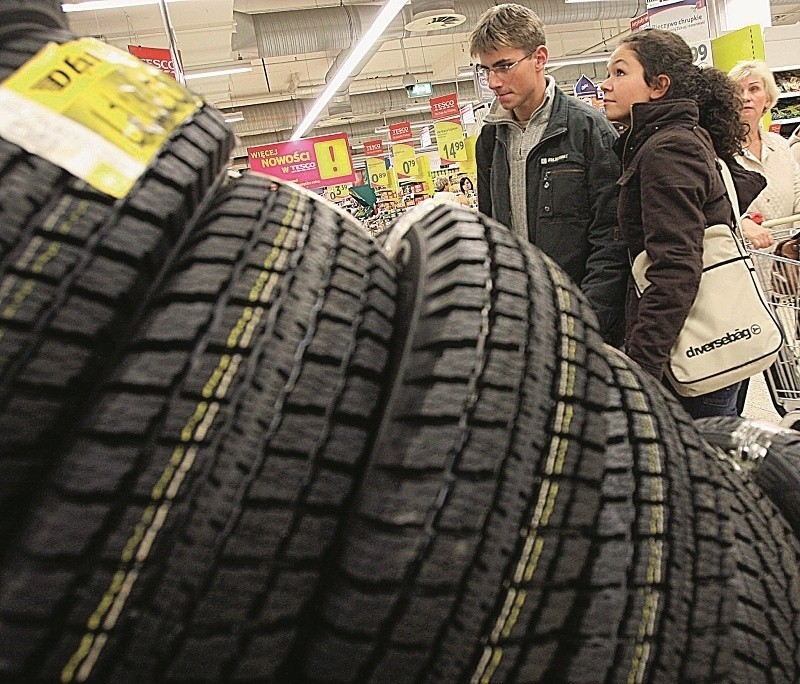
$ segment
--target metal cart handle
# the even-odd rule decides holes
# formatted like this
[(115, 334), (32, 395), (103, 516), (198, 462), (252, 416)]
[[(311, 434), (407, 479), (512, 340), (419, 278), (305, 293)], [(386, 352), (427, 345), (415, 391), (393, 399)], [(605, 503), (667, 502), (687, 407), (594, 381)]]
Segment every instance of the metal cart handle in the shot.
[(776, 219), (764, 220), (761, 225), (761, 227), (766, 228), (771, 228), (775, 226), (793, 223), (800, 220), (800, 213), (785, 217), (777, 218)]

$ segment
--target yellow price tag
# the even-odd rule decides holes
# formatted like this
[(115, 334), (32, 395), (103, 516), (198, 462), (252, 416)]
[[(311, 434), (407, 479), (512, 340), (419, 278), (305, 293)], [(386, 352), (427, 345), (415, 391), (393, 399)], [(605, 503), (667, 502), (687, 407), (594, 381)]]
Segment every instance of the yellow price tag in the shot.
[(327, 197), (332, 201), (348, 195), (350, 186), (347, 184), (336, 184), (338, 185), (329, 186), (326, 190)]
[(413, 146), (404, 144), (395, 144), (393, 147), (394, 161), (399, 177), (408, 177), (412, 178), (416, 177), (418, 173), (415, 151)]
[(0, 135), (64, 168), (96, 188), (115, 197), (124, 196), (174, 131), (202, 106), (201, 100), (166, 74), (140, 61), (131, 55), (93, 38), (84, 38), (62, 44), (48, 43), (27, 63), (4, 81), (0, 87)]
[(437, 147), (441, 158), (453, 161), (463, 161), (467, 159), (467, 156), (462, 125), (447, 121), (434, 122), (434, 127), (437, 138)]
[(346, 140), (342, 138), (314, 143), (314, 149), (318, 167), (320, 179), (336, 178), (352, 174), (352, 168)]
[(460, 170), (464, 173), (471, 175), (475, 175), (477, 172), (477, 168), (475, 152), (477, 136), (467, 136), (465, 139), (466, 155), (466, 159), (459, 164)]
[(385, 161), (383, 157), (379, 157), (377, 158), (367, 158), (367, 167), (370, 183), (374, 187), (388, 187), (389, 183), (388, 178), (388, 174)]

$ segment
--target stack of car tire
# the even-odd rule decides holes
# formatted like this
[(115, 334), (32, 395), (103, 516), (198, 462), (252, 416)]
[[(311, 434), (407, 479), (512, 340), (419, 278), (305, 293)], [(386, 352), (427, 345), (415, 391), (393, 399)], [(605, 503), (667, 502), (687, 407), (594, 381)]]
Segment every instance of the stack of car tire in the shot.
[[(215, 110), (204, 105), (175, 132), (127, 196), (116, 201), (43, 158), (0, 138), (0, 680), (23, 682), (222, 681), (285, 682), (795, 682), (800, 680), (800, 587), (797, 509), (779, 491), (797, 480), (793, 438), (775, 438), (783, 467), (752, 479), (728, 443), (710, 447), (675, 401), (624, 356), (602, 343), (594, 317), (580, 292), (548, 258), (488, 218), (455, 206), (417, 207), (394, 224), (378, 245), (355, 220), (310, 193), (251, 174), (225, 182), (233, 136)], [(45, 43), (70, 41), (55, 2), (0, 0), (2, 79), (29, 60)], [(730, 432), (711, 423), (702, 428), (709, 437)]]

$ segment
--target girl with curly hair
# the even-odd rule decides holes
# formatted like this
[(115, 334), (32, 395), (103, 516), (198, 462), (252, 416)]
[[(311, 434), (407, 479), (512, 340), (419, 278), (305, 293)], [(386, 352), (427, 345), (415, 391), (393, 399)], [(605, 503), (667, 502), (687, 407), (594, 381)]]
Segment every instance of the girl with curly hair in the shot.
[[(741, 214), (764, 186), (763, 177), (745, 170), (733, 161), (746, 134), (739, 115), (741, 104), (735, 85), (717, 69), (702, 70), (693, 64), (690, 47), (676, 34), (656, 29), (648, 29), (625, 38), (609, 58), (607, 79), (601, 84), (607, 117), (628, 127), (615, 145), (623, 167), (619, 183), (618, 221), (624, 238), (628, 241), (631, 259), (645, 250), (652, 263), (647, 272), (650, 285), (639, 298), (631, 280), (626, 301), (626, 350), (629, 356), (657, 379), (663, 380), (670, 353), (695, 298), (702, 271), (703, 233), (709, 225), (733, 222), (733, 213), (717, 163), (717, 156), (730, 166), (739, 198), (737, 210)], [(693, 417), (736, 414), (737, 384), (695, 398), (677, 397)]]

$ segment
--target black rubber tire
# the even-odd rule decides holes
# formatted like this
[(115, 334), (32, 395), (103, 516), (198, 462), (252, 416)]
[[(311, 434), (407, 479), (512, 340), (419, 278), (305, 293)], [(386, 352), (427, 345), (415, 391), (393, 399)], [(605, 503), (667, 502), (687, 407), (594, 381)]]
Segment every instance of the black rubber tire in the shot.
[(389, 261), (355, 221), (305, 192), (284, 185), (273, 191), (269, 180), (246, 175), (224, 192), (168, 280), (162, 294), (48, 482), (0, 574), (0, 680), (5, 681), (192, 681), (269, 681), (292, 642), (329, 555), (350, 487), (358, 478), (375, 433), (393, 324), (394, 276)]
[[(685, 447), (690, 470), (706, 474), (693, 484), (695, 500), (693, 507), (698, 539), (696, 562), (706, 584), (716, 581), (708, 568), (734, 569), (725, 595), (719, 601), (709, 594), (704, 597), (695, 589), (691, 602), (694, 615), (693, 623), (707, 635), (703, 640), (690, 645), (690, 653), (696, 656), (693, 667), (679, 677), (678, 681), (724, 681), (739, 684), (758, 682), (785, 684), (798, 681), (798, 608), (800, 601), (798, 574), (798, 547), (785, 522), (766, 497), (751, 483), (737, 474), (729, 462), (719, 458), (703, 440), (695, 425), (670, 394), (656, 385), (662, 400), (653, 404), (653, 410), (660, 416), (671, 416)], [(653, 681), (674, 682), (676, 670), (664, 667)], [(713, 550), (720, 540), (723, 548)], [(675, 591), (674, 578), (669, 589)], [(640, 375), (654, 385), (640, 370)]]
[(796, 536), (800, 539), (800, 433), (794, 430), (756, 421), (751, 421), (737, 417), (716, 417), (695, 420), (696, 427), (708, 442), (728, 453), (772, 501), (791, 526)]
[[(586, 301), (550, 261), (495, 222), (466, 210), (441, 206), (413, 219), (398, 258), (405, 265), (398, 281), (400, 308), (393, 377), (386, 410), (344, 534), (336, 570), (321, 596), (320, 624), (311, 624), (297, 644), (297, 670), (286, 671), (282, 681), (345, 682), (455, 682), (477, 677), (490, 661), (498, 681), (511, 681), (522, 654), (547, 665), (562, 631), (571, 600), (558, 589), (586, 567), (589, 549), (580, 532), (593, 524), (598, 511), (605, 432), (601, 409), (605, 402), (606, 379), (598, 374), (600, 337)], [(511, 613), (503, 607), (516, 597), (518, 610)], [(392, 228), (384, 244), (397, 242)], [(552, 611), (553, 596), (558, 596), (559, 610)]]
[(732, 587), (733, 539), (726, 499), (715, 492), (715, 471), (703, 457), (702, 442), (683, 439), (681, 427), (690, 420), (670, 396), (625, 356), (606, 346), (606, 356), (614, 377), (607, 410), (609, 429), (602, 506), (591, 576), (581, 579), (595, 586), (583, 613), (575, 620), (573, 632), (560, 644), (562, 670), (551, 670), (536, 682), (630, 682), (723, 681), (729, 672), (731, 648), (728, 643), (735, 602)]
[[(4, 547), (27, 497), (27, 486), (42, 474), (59, 441), (111, 363), (118, 345), (129, 336), (144, 306), (160, 286), (162, 272), (191, 233), (215, 187), (223, 183), (234, 136), (218, 112), (205, 105), (173, 134), (126, 198), (116, 201), (51, 163), (0, 138), (0, 550)], [(41, 30), (4, 44), (0, 55), (31, 54), (45, 39), (66, 40), (70, 33)]]
[(0, 45), (12, 35), (16, 34), (20, 35), (40, 27), (59, 29), (67, 29), (67, 23), (66, 18), (61, 8), (61, 0), (0, 0)]
[(734, 587), (738, 600), (733, 631), (734, 657), (729, 681), (733, 684), (749, 684), (755, 682), (768, 682), (772, 684), (793, 684), (800, 680), (800, 545), (786, 521), (766, 494), (743, 472), (735, 461), (726, 455), (722, 458), (709, 447), (709, 457), (718, 467), (724, 478), (723, 490), (728, 495), (736, 539), (736, 574)]

